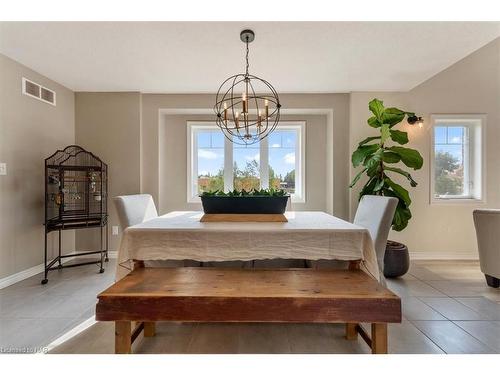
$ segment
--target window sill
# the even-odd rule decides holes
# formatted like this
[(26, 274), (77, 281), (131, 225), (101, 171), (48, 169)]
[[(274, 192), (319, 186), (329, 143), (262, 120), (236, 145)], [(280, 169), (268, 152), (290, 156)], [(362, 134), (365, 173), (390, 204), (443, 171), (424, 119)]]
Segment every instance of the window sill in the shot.
[[(294, 204), (298, 203), (299, 204), (305, 204), (306, 202), (305, 198), (301, 197), (293, 197), (292, 195), (291, 199), (291, 203)], [(187, 203), (190, 204), (201, 204), (201, 200), (200, 197), (191, 197), (193, 198), (188, 198)]]
[(469, 205), (480, 204), (484, 204), (487, 202), (483, 199), (471, 198), (431, 198), (430, 204), (433, 205)]

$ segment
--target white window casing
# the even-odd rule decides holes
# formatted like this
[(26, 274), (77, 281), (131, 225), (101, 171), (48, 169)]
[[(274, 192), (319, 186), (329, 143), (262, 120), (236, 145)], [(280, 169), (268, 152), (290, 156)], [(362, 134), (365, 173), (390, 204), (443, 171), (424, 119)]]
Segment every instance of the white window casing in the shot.
[[(435, 114), (431, 116), (431, 137), (430, 160), (430, 204), (455, 204), (484, 203), (486, 200), (486, 176), (485, 159), (486, 146), (485, 142), (486, 122), (486, 115), (482, 114)], [(435, 127), (458, 127), (456, 126), (464, 127), (463, 154), (463, 163), (464, 167), (463, 174), (463, 194), (459, 195), (449, 195), (435, 196), (435, 153), (436, 149), (435, 132)]]
[[(198, 195), (198, 161), (197, 152), (198, 148), (196, 135), (198, 130), (220, 130), (213, 122), (194, 122), (189, 121), (187, 125), (187, 201), (190, 203), (197, 203), (201, 201)], [(297, 203), (304, 203), (306, 194), (305, 189), (305, 122), (290, 121), (286, 122), (281, 122), (275, 130), (291, 130), (296, 131), (295, 154), (295, 192), (291, 196), (292, 202)], [(224, 190), (227, 191), (233, 190), (233, 143), (224, 136)], [(260, 146), (259, 152), (260, 158), (260, 180), (261, 188), (269, 189), (269, 148), (268, 137), (259, 142)]]

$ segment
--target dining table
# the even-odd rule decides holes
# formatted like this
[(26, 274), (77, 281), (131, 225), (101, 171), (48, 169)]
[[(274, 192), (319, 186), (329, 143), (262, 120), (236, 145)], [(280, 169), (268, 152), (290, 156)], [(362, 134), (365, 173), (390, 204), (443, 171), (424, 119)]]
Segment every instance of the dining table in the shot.
[(372, 240), (367, 229), (321, 211), (289, 211), (285, 213), (286, 222), (200, 222), (203, 212), (199, 211), (173, 211), (125, 229), (118, 250), (116, 280), (121, 279), (133, 269), (135, 261), (192, 260), (200, 262), (243, 261), (274, 259), (301, 259), (313, 261), (326, 260), (359, 261), (360, 268), (379, 281), (381, 276)]

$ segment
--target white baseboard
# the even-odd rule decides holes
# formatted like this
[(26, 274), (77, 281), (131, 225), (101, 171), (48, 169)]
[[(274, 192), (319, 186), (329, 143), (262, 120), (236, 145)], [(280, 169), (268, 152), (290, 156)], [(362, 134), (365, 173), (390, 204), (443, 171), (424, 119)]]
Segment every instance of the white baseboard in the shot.
[(6, 277), (1, 279), (0, 280), (0, 289), (2, 289), (21, 281), (38, 274), (44, 271), (44, 266), (45, 265), (42, 264), (35, 266)]
[(414, 252), (410, 251), (410, 260), (479, 260), (478, 253), (472, 252), (456, 252), (452, 253), (448, 252), (435, 252), (431, 251), (427, 252)]
[[(2, 289), (19, 282), (36, 275), (44, 272), (44, 264), (40, 264), (30, 268), (16, 273), (14, 274), (0, 279), (0, 289)], [(108, 251), (108, 257), (113, 259), (117, 258), (117, 251)], [(75, 259), (72, 257), (71, 257), (61, 259), (63, 264), (69, 261)], [(67, 255), (72, 255), (78, 252), (72, 252)]]

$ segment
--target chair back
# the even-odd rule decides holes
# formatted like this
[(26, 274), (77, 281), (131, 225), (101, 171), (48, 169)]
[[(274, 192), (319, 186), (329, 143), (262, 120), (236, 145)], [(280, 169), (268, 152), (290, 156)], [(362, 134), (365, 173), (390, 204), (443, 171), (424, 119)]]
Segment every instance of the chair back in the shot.
[(478, 209), (473, 211), (473, 216), (477, 239), (481, 272), (485, 274), (498, 278), (500, 278), (500, 209)]
[(120, 224), (123, 230), (130, 226), (138, 224), (157, 217), (158, 215), (152, 196), (149, 194), (137, 194), (135, 195), (126, 195), (114, 197), (113, 200), (118, 213)]
[(390, 197), (369, 195), (365, 195), (361, 199), (358, 206), (354, 220), (354, 224), (364, 227), (368, 230), (372, 239), (376, 253), (379, 267), (382, 275), (383, 273), (385, 252), (388, 236), (398, 201), (398, 198)]

